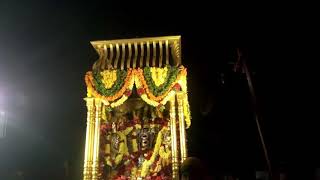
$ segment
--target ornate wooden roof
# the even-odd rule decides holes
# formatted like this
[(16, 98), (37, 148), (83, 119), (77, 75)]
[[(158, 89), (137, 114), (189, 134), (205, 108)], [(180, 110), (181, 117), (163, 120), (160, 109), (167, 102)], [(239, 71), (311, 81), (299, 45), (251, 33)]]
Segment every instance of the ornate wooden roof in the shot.
[(163, 37), (157, 37), (141, 38), (127, 39), (109, 40), (95, 41), (91, 41), (91, 43), (99, 55), (99, 59), (94, 63), (93, 68), (94, 70), (117, 69), (123, 69), (143, 67), (163, 67), (167, 65), (176, 66), (181, 65), (181, 36), (165, 36)]

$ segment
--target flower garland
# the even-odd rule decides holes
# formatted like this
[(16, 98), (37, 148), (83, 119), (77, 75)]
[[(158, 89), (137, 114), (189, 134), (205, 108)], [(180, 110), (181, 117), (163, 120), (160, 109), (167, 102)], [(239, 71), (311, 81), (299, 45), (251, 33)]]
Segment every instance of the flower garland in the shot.
[(116, 82), (112, 83), (113, 85), (108, 89), (108, 86), (105, 84), (110, 85), (111, 83), (110, 81), (114, 79), (108, 79), (107, 81), (106, 77), (102, 77), (110, 70), (106, 70), (101, 72), (97, 71), (94, 71), (93, 74), (93, 81), (92, 81), (95, 86), (96, 90), (101, 94), (105, 96), (112, 96), (117, 92), (120, 90), (124, 83), (127, 73), (125, 70), (116, 70)]
[(102, 81), (106, 89), (110, 89), (114, 84), (115, 82), (118, 78), (117, 75), (118, 77), (118, 72), (122, 72), (121, 71), (113, 70), (105, 70), (101, 72), (100, 73), (102, 77)]
[(105, 158), (106, 164), (112, 167), (114, 167), (118, 165), (122, 160), (125, 155), (128, 155), (128, 151), (126, 137), (124, 134), (118, 131), (116, 134), (120, 137), (120, 140), (119, 151), (115, 158), (113, 159), (109, 156), (108, 156)]
[(148, 97), (145, 93), (145, 89), (144, 89), (140, 80), (141, 73), (141, 69), (137, 69), (139, 70), (135, 70), (135, 84), (137, 91), (137, 93), (146, 103), (155, 107), (159, 106), (159, 103), (148, 98)]
[[(167, 89), (166, 87), (167, 92), (162, 92), (163, 94), (159, 96), (155, 96), (151, 91), (155, 88), (149, 88), (149, 86), (145, 79), (143, 70), (139, 68), (137, 69), (130, 69), (127, 71), (127, 75), (124, 81), (122, 88), (112, 96), (106, 96), (100, 93), (99, 94), (99, 90), (95, 89), (96, 86), (94, 82), (95, 80), (91, 72), (87, 72), (85, 79), (87, 85), (88, 93), (88, 98), (92, 95), (97, 98), (101, 98), (104, 104), (109, 107), (113, 108), (119, 106), (125, 102), (132, 93), (132, 89), (134, 84), (136, 85), (139, 96), (147, 103), (155, 107), (161, 106), (166, 104), (168, 100), (172, 98), (175, 94), (175, 90), (180, 90), (180, 87), (184, 92), (186, 89), (186, 70), (184, 67), (180, 67), (176, 72), (180, 72), (176, 78), (175, 83), (170, 81), (164, 82), (171, 85)], [(117, 78), (117, 82), (112, 86), (115, 87), (119, 82), (119, 78)], [(118, 76), (121, 73), (117, 71)], [(110, 105), (109, 101), (113, 102)], [(171, 75), (167, 75), (168, 78)], [(147, 70), (148, 72), (148, 67)]]
[(151, 165), (155, 163), (154, 162), (159, 152), (160, 147), (162, 142), (162, 135), (163, 131), (167, 131), (169, 129), (166, 126), (162, 128), (159, 132), (157, 138), (156, 143), (154, 147), (153, 153), (150, 159), (149, 160), (145, 160), (142, 165), (141, 173), (141, 177), (145, 177), (148, 173)]
[[(132, 89), (134, 82), (134, 74), (132, 69), (129, 69), (127, 73), (127, 75), (124, 81), (123, 85), (120, 90), (117, 91), (114, 95), (110, 96), (106, 96), (100, 93), (100, 92), (94, 84), (94, 78), (92, 74), (92, 72), (87, 72), (86, 76), (85, 77), (85, 81), (88, 89), (88, 93), (90, 93), (90, 97), (92, 94), (94, 97), (102, 99), (105, 105), (109, 105), (109, 101), (115, 101), (115, 100), (120, 98), (125, 92), (127, 97), (129, 93), (127, 95), (127, 89), (132, 90)], [(126, 99), (126, 97), (122, 97), (123, 99), (119, 100), (121, 101), (113, 105), (115, 107), (120, 104), (124, 102)]]
[(136, 78), (137, 76), (136, 82), (140, 80), (139, 85), (140, 83), (142, 87), (150, 98), (151, 100), (159, 102), (160, 101), (165, 97), (166, 97), (170, 90), (176, 84), (172, 83), (168, 85), (171, 85), (166, 89), (167, 91), (162, 92), (162, 94), (158, 96), (155, 96), (151, 89), (155, 89), (151, 87), (153, 86), (151, 85), (152, 86), (148, 85), (148, 84), (144, 76), (144, 74), (143, 70), (139, 68), (139, 69), (136, 70)]
[(137, 130), (141, 129), (141, 124), (137, 124), (133, 126), (132, 137), (133, 137), (131, 142), (132, 144), (132, 150), (133, 152), (137, 152), (138, 150), (138, 145), (136, 137), (137, 135), (136, 129)]
[[(143, 77), (141, 74), (141, 69), (137, 69), (135, 73), (136, 74), (135, 79), (135, 83), (137, 90), (138, 95), (148, 104), (152, 106), (157, 107), (165, 105), (175, 94), (175, 89), (167, 92), (163, 95), (158, 97), (155, 97), (151, 94), (150, 93), (145, 83), (143, 84)], [(176, 87), (177, 85), (178, 84), (173, 84), (172, 87)], [(152, 96), (149, 99), (148, 95)], [(162, 100), (159, 102), (157, 101)]]
[(186, 79), (187, 74), (187, 70), (185, 68), (183, 71), (183, 75), (179, 78), (178, 82), (181, 86), (181, 90), (186, 93), (185, 94), (183, 100), (183, 112), (185, 117), (186, 127), (187, 128), (189, 128), (191, 124), (191, 116), (189, 104), (188, 98), (187, 83), (187, 77)]
[(171, 151), (169, 150), (167, 150), (167, 153), (164, 146), (161, 146), (159, 152), (160, 157), (164, 159), (169, 159), (171, 155)]
[(118, 100), (110, 104), (111, 108), (112, 108), (122, 105), (129, 97), (130, 95), (131, 97), (133, 87), (134, 85), (134, 73), (132, 73), (131, 77), (128, 84), (127, 89), (123, 94), (121, 98)]
[(183, 100), (183, 112), (185, 117), (186, 127), (187, 128), (189, 128), (191, 125), (191, 116), (189, 104), (188, 99), (188, 97), (186, 93), (185, 96)]
[[(155, 68), (151, 69), (150, 67), (145, 67), (143, 72), (144, 78), (150, 90), (155, 96), (159, 96), (164, 94), (164, 93), (168, 91), (168, 90), (176, 79), (177, 79), (177, 75), (179, 71), (180, 70), (176, 67), (167, 66), (168, 71), (169, 71), (166, 76), (165, 79), (161, 80), (164, 82), (162, 84), (158, 86), (156, 84), (160, 84), (160, 83), (161, 82), (157, 81), (159, 79), (153, 79), (151, 70), (155, 70)], [(159, 69), (163, 69), (161, 68), (156, 68)], [(155, 80), (157, 83), (155, 84)], [(164, 78), (163, 76), (162, 78)]]
[(168, 73), (167, 74), (168, 70), (168, 67), (167, 66), (163, 68), (151, 67), (150, 68), (151, 75), (153, 82), (154, 80), (154, 84), (158, 87), (163, 84), (163, 83), (167, 81), (166, 80)]

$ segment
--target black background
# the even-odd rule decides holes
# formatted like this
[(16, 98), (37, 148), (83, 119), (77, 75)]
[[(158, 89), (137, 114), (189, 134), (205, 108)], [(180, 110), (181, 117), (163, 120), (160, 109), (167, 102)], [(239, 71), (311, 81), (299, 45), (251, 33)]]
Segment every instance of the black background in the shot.
[[(13, 179), (20, 170), (27, 179), (64, 179), (67, 165), (69, 170), (67, 179), (80, 179), (82, 172), (84, 148), (86, 109), (83, 99), (85, 95), (84, 75), (91, 67), (97, 56), (89, 41), (126, 38), (174, 35), (182, 35), (182, 53), (183, 63), (188, 69), (189, 96), (192, 113), (192, 125), (188, 132), (189, 154), (200, 158), (206, 164), (211, 175), (218, 174), (244, 174), (246, 179), (253, 175), (255, 170), (267, 170), (251, 106), (250, 97), (245, 74), (233, 72), (231, 63), (237, 61), (236, 46), (247, 46), (251, 48), (240, 48), (248, 62), (256, 91), (261, 115), (261, 125), (274, 171), (287, 170), (291, 172), (293, 177), (299, 177), (293, 173), (301, 173), (305, 177), (312, 174), (319, 161), (316, 146), (317, 142), (316, 123), (299, 106), (304, 106), (300, 100), (307, 99), (307, 93), (297, 88), (307, 89), (307, 80), (301, 76), (303, 67), (293, 68), (292, 63), (297, 52), (301, 52), (301, 48), (282, 45), (270, 33), (278, 32), (268, 20), (258, 18), (254, 21), (256, 13), (245, 15), (241, 8), (225, 6), (225, 11), (215, 4), (203, 3), (191, 1), (182, 3), (164, 2), (126, 2), (92, 1), (88, 2), (54, 1), (0, 1), (0, 89), (4, 100), (0, 105), (7, 113), (9, 122), (7, 137), (0, 140), (0, 179)], [(265, 27), (269, 27), (271, 31), (261, 32)], [(250, 22), (259, 22), (255, 26)]]

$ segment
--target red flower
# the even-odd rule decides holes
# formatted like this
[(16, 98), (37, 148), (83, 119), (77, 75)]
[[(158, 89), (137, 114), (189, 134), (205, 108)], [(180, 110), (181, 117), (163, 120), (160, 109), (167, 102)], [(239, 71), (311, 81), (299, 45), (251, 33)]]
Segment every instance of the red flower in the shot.
[(173, 87), (176, 91), (179, 91), (181, 88), (180, 84), (176, 83)]
[(139, 88), (138, 90), (137, 88), (137, 92), (139, 96), (140, 96), (145, 93), (145, 90), (143, 88)]
[(133, 126), (139, 123), (141, 121), (137, 118), (134, 118), (132, 122), (132, 126)]
[(132, 94), (132, 91), (128, 89), (129, 90), (126, 90), (124, 94), (128, 97)]
[(116, 180), (124, 180), (128, 179), (124, 176), (122, 175), (118, 177), (117, 176)]
[(152, 152), (149, 152), (144, 155), (147, 160), (149, 160), (151, 158), (152, 154)]
[(107, 130), (111, 130), (112, 128), (110, 124), (107, 124), (106, 127)]
[(106, 124), (102, 124), (100, 127), (100, 129), (102, 132), (106, 132), (107, 130), (107, 125)]

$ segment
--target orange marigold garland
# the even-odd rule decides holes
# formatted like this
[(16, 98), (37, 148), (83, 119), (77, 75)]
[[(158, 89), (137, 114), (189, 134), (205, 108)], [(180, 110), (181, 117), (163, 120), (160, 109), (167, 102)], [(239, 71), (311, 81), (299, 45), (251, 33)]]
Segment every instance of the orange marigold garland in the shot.
[(98, 93), (94, 87), (93, 82), (93, 76), (91, 71), (87, 72), (86, 76), (85, 77), (85, 81), (88, 89), (88, 93), (89, 91), (91, 95), (97, 98), (101, 98), (103, 100), (107, 102), (112, 102), (118, 99), (127, 91), (128, 87), (132, 82), (135, 83), (131, 80), (133, 80), (134, 76), (132, 69), (128, 69), (127, 78), (126, 76), (124, 84), (119, 91), (112, 96), (104, 96), (99, 93), (99, 91)]
[[(180, 90), (182, 85), (180, 85), (181, 79), (185, 78), (185, 77), (187, 73), (186, 69), (183, 67), (179, 69), (179, 71), (177, 79), (169, 86), (168, 90), (161, 95), (159, 96), (155, 96), (150, 90), (149, 86), (148, 86), (144, 76), (143, 70), (139, 68), (136, 71), (136, 81), (135, 79), (136, 87), (138, 82), (139, 86), (140, 84), (141, 86), (137, 87), (138, 91), (140, 90), (138, 89), (142, 87), (144, 92), (142, 93), (140, 92), (137, 93), (141, 95), (145, 92), (147, 95), (149, 100), (154, 101), (159, 103), (160, 102), (164, 99), (170, 94), (170, 95), (172, 94), (171, 91), (174, 90)], [(153, 107), (156, 103), (152, 103)], [(141, 92), (142, 90), (142, 89), (140, 89)]]

